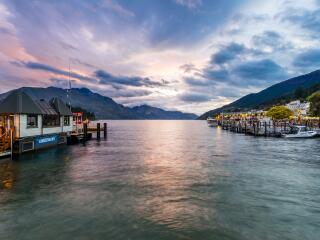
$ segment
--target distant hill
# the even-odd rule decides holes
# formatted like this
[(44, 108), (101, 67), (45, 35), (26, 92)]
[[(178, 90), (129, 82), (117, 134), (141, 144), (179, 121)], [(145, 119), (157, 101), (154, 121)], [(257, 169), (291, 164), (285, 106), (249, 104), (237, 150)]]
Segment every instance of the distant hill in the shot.
[(318, 70), (313, 72), (303, 75), (289, 79), (271, 86), (257, 93), (253, 93), (245, 96), (231, 103), (220, 108), (215, 109), (207, 112), (200, 116), (199, 119), (205, 119), (209, 116), (213, 116), (218, 114), (222, 112), (243, 111), (254, 109), (261, 109), (265, 107), (275, 103), (280, 99), (290, 97), (297, 89), (302, 88), (306, 89), (311, 87), (320, 83), (320, 70)]
[(143, 118), (148, 119), (178, 119), (176, 120), (183, 119), (196, 119), (198, 116), (194, 114), (190, 113), (182, 113), (178, 111), (166, 111), (160, 108), (152, 107), (147, 105), (143, 105), (141, 106), (134, 107), (131, 109), (139, 115), (139, 116), (143, 116)]
[[(150, 106), (145, 105), (138, 107), (130, 108), (117, 103), (111, 98), (95, 93), (90, 90), (86, 88), (72, 88), (70, 92), (71, 98), (71, 105), (75, 107), (80, 107), (88, 111), (93, 112), (97, 119), (173, 119), (185, 119), (187, 120), (192, 119), (196, 119), (198, 115), (173, 111), (166, 111), (162, 109), (158, 108), (154, 108)], [(55, 97), (61, 98), (64, 102), (68, 102), (67, 95), (67, 90), (65, 89), (54, 87), (42, 88), (24, 87), (20, 89), (22, 89), (30, 96), (35, 99), (42, 99), (49, 100)], [(5, 98), (10, 92), (0, 94), (0, 99)]]

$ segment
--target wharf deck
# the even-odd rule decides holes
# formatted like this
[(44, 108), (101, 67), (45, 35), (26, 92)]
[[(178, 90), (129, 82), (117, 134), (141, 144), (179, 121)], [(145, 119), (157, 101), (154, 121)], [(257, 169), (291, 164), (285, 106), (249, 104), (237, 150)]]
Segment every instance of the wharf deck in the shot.
[(3, 151), (1, 152), (0, 153), (0, 158), (11, 156), (11, 151)]
[[(258, 136), (271, 137), (280, 137), (284, 134), (286, 134), (290, 132), (290, 128), (295, 125), (293, 125), (288, 122), (276, 122), (254, 121), (244, 121), (228, 120), (224, 120), (219, 123), (223, 130), (226, 130), (237, 133), (242, 133), (248, 135)], [(320, 129), (318, 125), (304, 124), (312, 130), (318, 131), (320, 134)]]

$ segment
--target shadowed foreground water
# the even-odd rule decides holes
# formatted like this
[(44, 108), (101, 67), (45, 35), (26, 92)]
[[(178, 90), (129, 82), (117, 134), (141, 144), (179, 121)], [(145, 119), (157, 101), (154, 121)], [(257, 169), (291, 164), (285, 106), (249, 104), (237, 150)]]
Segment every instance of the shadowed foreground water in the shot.
[(291, 239), (318, 240), (320, 235), (320, 139), (292, 140), (265, 138), (255, 138), (207, 127), (204, 121), (109, 121), (109, 130), (108, 141), (91, 141), (85, 146), (61, 147), (23, 156), (19, 161), (0, 160), (0, 239), (55, 239), (215, 239)]

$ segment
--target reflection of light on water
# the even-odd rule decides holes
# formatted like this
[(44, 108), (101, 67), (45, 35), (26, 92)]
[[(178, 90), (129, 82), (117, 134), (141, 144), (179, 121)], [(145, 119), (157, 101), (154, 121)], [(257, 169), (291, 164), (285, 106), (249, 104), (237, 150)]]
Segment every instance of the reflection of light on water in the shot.
[(14, 169), (12, 163), (9, 161), (0, 164), (0, 179), (2, 184), (2, 188), (7, 189), (11, 189), (13, 186), (15, 176), (14, 173)]
[(18, 162), (0, 160), (0, 232), (9, 239), (20, 239), (27, 235), (33, 238), (56, 236), (67, 239), (79, 238), (92, 239), (247, 239), (249, 235), (259, 239), (264, 239), (267, 233), (273, 239), (318, 239), (320, 229), (316, 224), (319, 218), (318, 210), (319, 182), (319, 141), (315, 140), (306, 142), (259, 138), (232, 133), (216, 128), (208, 128), (204, 122), (145, 121), (135, 122), (116, 121), (109, 129), (115, 129), (108, 141), (91, 141), (85, 146), (79, 145), (66, 148), (53, 149), (22, 156)]
[[(139, 178), (138, 182), (141, 187), (147, 189), (148, 193), (142, 197), (135, 208), (139, 215), (154, 223), (168, 226), (173, 229), (186, 229), (191, 226), (195, 227), (202, 228), (201, 224), (197, 224), (199, 218), (205, 217), (206, 213), (199, 205), (200, 200), (190, 188), (194, 183), (203, 182), (207, 182), (207, 175), (199, 170), (199, 162), (195, 161), (197, 157), (197, 152), (188, 150), (193, 148), (194, 141), (190, 141), (186, 136), (196, 136), (197, 132), (189, 134), (193, 131), (191, 123), (173, 122), (160, 121), (156, 129), (154, 125), (150, 125), (150, 130), (145, 131), (143, 137), (143, 145), (139, 147), (143, 153), (143, 158), (144, 172)], [(200, 149), (199, 152), (206, 154), (207, 149)]]

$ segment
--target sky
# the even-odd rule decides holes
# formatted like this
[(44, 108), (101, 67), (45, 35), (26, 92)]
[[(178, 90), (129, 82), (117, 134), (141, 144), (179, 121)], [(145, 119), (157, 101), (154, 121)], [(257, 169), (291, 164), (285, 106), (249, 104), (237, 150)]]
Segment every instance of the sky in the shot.
[(170, 110), (178, 110), (200, 114), (231, 102), (244, 95), (261, 90), (276, 83), (298, 75), (320, 69), (320, 0), (270, 0), (266, 1), (248, 0), (68, 0), (0, 0), (0, 93), (23, 86), (42, 87), (53, 86), (67, 88), (70, 78), (72, 87), (86, 88), (112, 98), (117, 102), (129, 106), (145, 104)]

